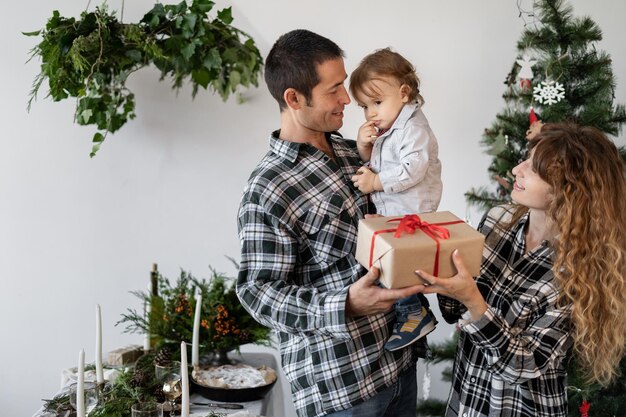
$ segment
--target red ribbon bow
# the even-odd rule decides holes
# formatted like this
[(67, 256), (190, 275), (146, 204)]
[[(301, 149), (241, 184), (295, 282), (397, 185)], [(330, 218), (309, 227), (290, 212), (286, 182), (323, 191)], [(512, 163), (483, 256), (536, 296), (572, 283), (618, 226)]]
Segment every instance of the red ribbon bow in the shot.
[(440, 239), (448, 239), (450, 236), (449, 230), (438, 226), (438, 224), (430, 224), (424, 221), (416, 214), (409, 215), (405, 215), (403, 218), (391, 219), (389, 222), (401, 220), (394, 235), (395, 238), (399, 238), (404, 233), (413, 234), (418, 228), (435, 240)]
[(402, 233), (414, 234), (415, 231), (419, 229), (434, 240), (436, 244), (436, 252), (433, 273), (434, 277), (438, 275), (440, 247), (440, 239), (447, 239), (451, 236), (449, 230), (439, 226), (462, 223), (462, 220), (430, 224), (421, 220), (419, 216), (415, 214), (410, 214), (400, 218), (389, 219), (388, 222), (393, 222), (398, 221), (400, 222), (397, 228), (380, 230), (373, 233), (370, 250), (370, 260), (369, 264), (371, 268), (373, 263), (374, 245), (376, 236), (381, 233), (395, 232), (394, 237), (397, 238), (401, 237)]

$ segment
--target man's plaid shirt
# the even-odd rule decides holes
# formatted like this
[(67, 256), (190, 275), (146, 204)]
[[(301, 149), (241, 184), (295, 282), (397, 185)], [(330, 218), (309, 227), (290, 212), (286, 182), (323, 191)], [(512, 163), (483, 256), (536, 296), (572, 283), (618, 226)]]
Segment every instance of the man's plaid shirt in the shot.
[(492, 208), (478, 228), (486, 237), (480, 276), (477, 279), (477, 284), (488, 305), (486, 313), (477, 321), (465, 321), (461, 315), (465, 310), (459, 303), (447, 297), (439, 296), (440, 309), (448, 323), (460, 319), (460, 338), (454, 366), (452, 386), (446, 416), (481, 417), (558, 417), (567, 415), (565, 356), (572, 343), (570, 332), (570, 306), (557, 307), (558, 290), (552, 271), (554, 251), (546, 240), (537, 248), (525, 254), (524, 230), (528, 220), (528, 213), (514, 226), (506, 230), (495, 225), (500, 221), (506, 223), (510, 221), (513, 208), (508, 205)]
[(396, 318), (393, 312), (356, 318), (346, 318), (345, 305), (348, 287), (367, 272), (354, 259), (358, 222), (368, 210), (367, 199), (353, 187), (350, 178), (361, 165), (354, 141), (346, 141), (339, 136), (327, 135), (336, 157), (334, 161), (311, 145), (279, 140), (277, 131), (270, 137), (270, 150), (252, 173), (242, 198), (238, 218), (238, 226), (242, 249), (240, 269), (237, 284), (237, 294), (245, 307), (257, 321), (277, 331), (283, 368), (292, 390), (295, 406), (299, 416), (316, 416), (348, 408), (371, 397), (397, 380), (400, 372), (415, 364), (410, 349), (391, 353), (382, 349)]

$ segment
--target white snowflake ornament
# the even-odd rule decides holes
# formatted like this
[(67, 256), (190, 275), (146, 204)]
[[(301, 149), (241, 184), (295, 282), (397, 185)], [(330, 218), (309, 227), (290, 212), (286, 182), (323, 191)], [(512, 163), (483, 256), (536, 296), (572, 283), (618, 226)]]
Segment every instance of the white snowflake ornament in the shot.
[(553, 81), (542, 81), (539, 85), (535, 86), (533, 90), (534, 98), (536, 100), (541, 104), (549, 105), (557, 103), (562, 100), (565, 96), (564, 92), (565, 92), (563, 84)]

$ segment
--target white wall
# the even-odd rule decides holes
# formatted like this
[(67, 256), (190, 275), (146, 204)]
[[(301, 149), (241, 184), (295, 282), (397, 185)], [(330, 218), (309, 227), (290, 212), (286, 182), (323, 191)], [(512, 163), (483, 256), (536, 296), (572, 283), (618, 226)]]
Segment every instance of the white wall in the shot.
[[(102, 305), (104, 352), (131, 343), (141, 343), (141, 335), (125, 335), (115, 324), (127, 307), (141, 307), (129, 291), (146, 288), (150, 264), (155, 261), (166, 276), (175, 279), (181, 267), (206, 278), (209, 265), (229, 274), (236, 274), (225, 255), (239, 258), (235, 218), (240, 194), (249, 173), (266, 150), (268, 133), (279, 125), (278, 110), (264, 86), (246, 91), (246, 104), (222, 103), (218, 97), (203, 91), (192, 101), (188, 86), (176, 94), (154, 69), (133, 74), (128, 86), (136, 95), (138, 117), (107, 139), (97, 157), (89, 159), (91, 129), (73, 124), (73, 100), (57, 103), (44, 99), (45, 90), (28, 114), (25, 107), (31, 83), (38, 70), (38, 61), (25, 64), (29, 50), (39, 39), (22, 36), (20, 32), (40, 29), (55, 8), (65, 16), (77, 16), (86, 6), (87, 0), (44, 1), (24, 0), (5, 3), (3, 23), (0, 27), (2, 92), (0, 96), (1, 140), (0, 163), (0, 354), (1, 362), (0, 416), (30, 416), (58, 387), (61, 369), (75, 364), (78, 350), (85, 348), (88, 362), (94, 358), (94, 312), (97, 302)], [(463, 193), (472, 187), (489, 184), (486, 168), (490, 160), (479, 146), (480, 135), (503, 107), (504, 80), (516, 56), (516, 42), (524, 26), (514, 0), (391, 0), (382, 4), (352, 0), (337, 1), (249, 0), (236, 2), (217, 1), (219, 7), (233, 5), (234, 25), (253, 35), (264, 57), (278, 35), (294, 28), (307, 28), (329, 37), (345, 49), (347, 70), (352, 71), (362, 56), (376, 48), (391, 46), (414, 62), (422, 79), (425, 111), (439, 140), (445, 188), (441, 208), (465, 216), (466, 206)], [(599, 46), (611, 54), (618, 80), (617, 101), (626, 103), (626, 55), (623, 46), (626, 3), (620, 0), (575, 0), (575, 14), (588, 14), (603, 28), (605, 39)], [(125, 21), (137, 21), (154, 3), (144, 0), (125, 2)], [(354, 137), (363, 115), (353, 104), (347, 108), (343, 136)], [(447, 387), (434, 378), (431, 395), (445, 398)], [(453, 328), (440, 323), (434, 337), (447, 338)], [(110, 7), (119, 9), (122, 0), (110, 0)], [(475, 222), (479, 214), (470, 213)]]

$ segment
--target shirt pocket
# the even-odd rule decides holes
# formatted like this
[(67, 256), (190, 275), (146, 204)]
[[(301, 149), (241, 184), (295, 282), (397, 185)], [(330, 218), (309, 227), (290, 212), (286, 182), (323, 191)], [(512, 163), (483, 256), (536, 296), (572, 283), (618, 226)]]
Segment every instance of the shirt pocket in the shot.
[(357, 222), (357, 214), (354, 208), (354, 202), (335, 192), (327, 198), (316, 202), (301, 216), (299, 220), (302, 233), (300, 254), (304, 263), (309, 264), (315, 264), (326, 267), (349, 255), (353, 254), (356, 242)]

